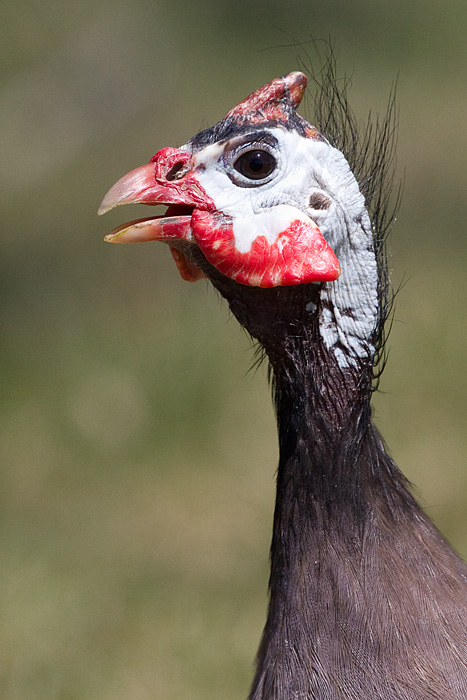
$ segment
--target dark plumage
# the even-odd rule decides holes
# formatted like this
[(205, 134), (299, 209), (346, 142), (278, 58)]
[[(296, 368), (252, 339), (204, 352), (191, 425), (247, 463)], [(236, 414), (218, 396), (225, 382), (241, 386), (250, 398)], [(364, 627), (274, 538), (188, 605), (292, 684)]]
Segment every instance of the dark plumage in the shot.
[[(107, 195), (102, 208), (130, 201), (169, 202), (166, 218), (119, 227), (112, 238), (160, 239), (170, 243), (182, 275), (193, 280), (205, 274), (227, 302), (238, 321), (260, 345), (270, 365), (277, 418), (280, 453), (271, 555), (270, 604), (250, 700), (323, 700), (350, 698), (466, 700), (467, 694), (467, 568), (413, 499), (404, 476), (389, 456), (371, 417), (370, 399), (384, 353), (384, 328), (392, 303), (385, 256), (385, 239), (392, 217), (387, 198), (394, 141), (394, 102), (391, 97), (387, 119), (359, 136), (344, 90), (338, 90), (332, 60), (315, 97), (315, 129), (295, 114), (305, 86), (301, 74), (289, 74), (253, 94), (213, 128), (204, 131), (174, 154), (156, 153), (156, 182), (148, 166), (144, 166), (145, 189), (135, 192), (124, 177)], [(276, 284), (257, 270), (265, 261), (254, 259), (240, 235), (245, 217), (249, 216), (246, 232), (261, 231), (253, 241), (269, 235), (264, 223), (267, 208), (286, 218), (284, 233), (291, 243), (297, 220), (314, 236), (318, 227), (340, 262), (341, 274), (338, 280), (331, 260), (323, 278), (313, 269), (304, 281), (286, 282), (289, 270), (278, 269)], [(274, 156), (278, 173), (262, 175), (261, 149)], [(250, 181), (237, 174), (243, 152), (254, 154), (248, 164)], [(342, 149), (360, 185), (360, 192), (343, 158), (334, 148)], [(273, 132), (275, 141), (267, 143), (258, 134)], [(247, 282), (238, 283), (240, 259)], [(223, 187), (233, 192), (223, 208)], [(220, 242), (209, 248), (212, 231)], [(196, 216), (203, 217), (204, 228), (197, 228)], [(235, 210), (235, 196), (243, 203)], [(278, 241), (271, 233), (270, 247)]]

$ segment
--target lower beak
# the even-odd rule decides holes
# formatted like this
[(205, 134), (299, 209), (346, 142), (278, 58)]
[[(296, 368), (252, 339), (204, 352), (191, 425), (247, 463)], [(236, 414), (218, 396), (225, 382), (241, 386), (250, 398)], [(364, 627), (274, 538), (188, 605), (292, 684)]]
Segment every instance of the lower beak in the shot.
[(161, 216), (161, 217), (141, 219), (135, 220), (122, 225), (116, 228), (104, 238), (105, 241), (115, 243), (132, 243), (154, 241), (156, 240), (167, 241), (180, 239), (191, 240), (191, 216), (177, 216), (167, 217)]

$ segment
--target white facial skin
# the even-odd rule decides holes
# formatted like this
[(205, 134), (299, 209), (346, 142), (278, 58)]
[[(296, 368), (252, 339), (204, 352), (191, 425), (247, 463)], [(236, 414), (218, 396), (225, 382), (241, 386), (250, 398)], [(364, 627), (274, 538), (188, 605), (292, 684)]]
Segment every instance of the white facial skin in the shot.
[[(341, 368), (358, 365), (358, 359), (372, 356), (375, 350), (370, 341), (377, 322), (378, 301), (377, 296), (377, 267), (370, 221), (357, 183), (342, 153), (325, 142), (300, 136), (298, 132), (276, 127), (260, 132), (268, 136), (257, 140), (258, 132), (240, 136), (227, 142), (207, 146), (194, 156), (194, 171), (201, 185), (214, 202), (217, 210), (232, 217), (236, 246), (240, 252), (247, 252), (258, 235), (264, 235), (270, 244), (295, 219), (313, 219), (341, 263), (341, 275), (336, 281), (325, 283), (321, 293), (324, 302), (320, 319), (320, 333), (327, 348), (333, 351)], [(253, 180), (247, 178), (234, 168), (234, 164), (241, 154), (252, 149), (266, 151), (274, 157), (276, 165), (272, 172), (263, 179)], [(309, 205), (321, 197), (327, 208), (314, 208)]]

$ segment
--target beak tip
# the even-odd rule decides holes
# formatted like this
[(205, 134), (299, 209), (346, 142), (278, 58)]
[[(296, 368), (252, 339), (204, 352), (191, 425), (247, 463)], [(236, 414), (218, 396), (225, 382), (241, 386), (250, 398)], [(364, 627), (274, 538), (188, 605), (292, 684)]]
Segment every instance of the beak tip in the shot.
[(103, 215), (115, 207), (116, 205), (114, 200), (110, 201), (109, 200), (108, 194), (107, 194), (102, 201), (99, 206), (97, 213), (98, 217)]

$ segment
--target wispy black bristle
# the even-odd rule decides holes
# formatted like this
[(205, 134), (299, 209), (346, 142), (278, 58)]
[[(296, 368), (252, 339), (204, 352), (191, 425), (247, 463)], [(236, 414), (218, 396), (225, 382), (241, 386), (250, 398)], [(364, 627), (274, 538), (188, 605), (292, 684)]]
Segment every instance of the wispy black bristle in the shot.
[[(324, 42), (324, 56), (317, 41), (311, 40), (316, 58), (315, 62), (303, 44), (294, 43), (301, 68), (308, 74), (311, 83), (307, 95), (310, 112), (309, 120), (326, 138), (330, 143), (344, 154), (363, 194), (371, 220), (378, 268), (378, 283), (379, 315), (373, 341), (376, 350), (373, 369), (374, 387), (376, 389), (387, 358), (385, 345), (391, 326), (385, 324), (392, 314), (394, 292), (390, 282), (388, 267), (387, 236), (396, 218), (402, 191), (401, 185), (395, 187), (395, 156), (397, 141), (397, 127), (396, 82), (390, 90), (386, 112), (383, 117), (375, 117), (370, 113), (366, 121), (360, 124), (349, 104), (348, 93), (350, 79), (345, 76), (338, 78), (336, 56), (331, 42)], [(311, 67), (317, 62), (320, 67), (317, 71)]]

